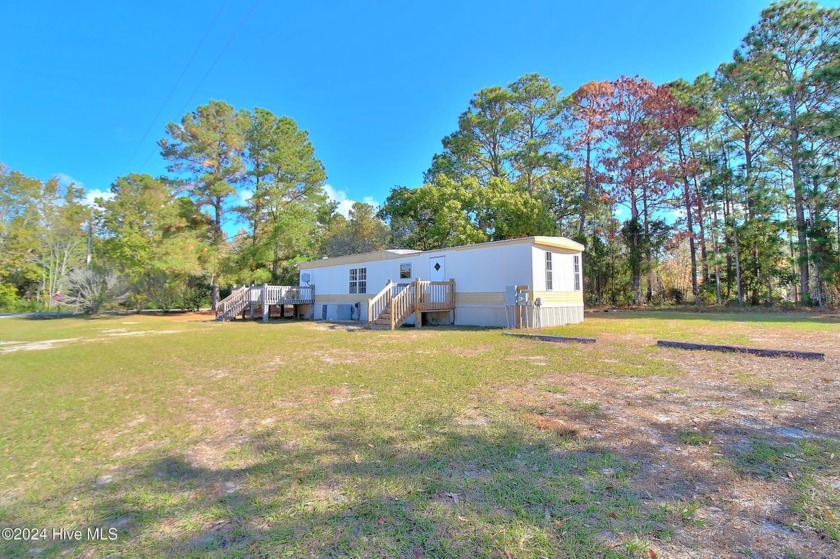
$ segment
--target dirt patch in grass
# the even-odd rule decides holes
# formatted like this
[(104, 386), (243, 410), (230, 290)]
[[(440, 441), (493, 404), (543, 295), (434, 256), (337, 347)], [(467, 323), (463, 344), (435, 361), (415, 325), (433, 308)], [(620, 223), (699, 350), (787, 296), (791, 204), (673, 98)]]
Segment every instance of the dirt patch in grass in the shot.
[(211, 311), (202, 311), (198, 312), (182, 312), (160, 313), (149, 315), (145, 314), (140, 316), (148, 316), (165, 318), (167, 321), (176, 322), (200, 322), (215, 321), (215, 314)]
[(140, 337), (150, 335), (182, 333), (181, 330), (138, 330), (133, 331), (126, 328), (100, 328), (100, 333), (92, 337), (78, 337), (58, 339), (50, 339), (34, 341), (0, 341), (0, 353), (9, 353), (21, 351), (35, 351), (52, 349), (66, 347), (70, 344), (75, 343), (87, 343), (106, 340), (111, 338), (134, 337)]
[(287, 414), (296, 409), (305, 409), (311, 406), (325, 405), (336, 406), (366, 400), (374, 397), (374, 394), (366, 390), (361, 390), (346, 384), (339, 385), (316, 387), (311, 387), (286, 395), (282, 398), (274, 401), (273, 406), (276, 410)]
[(532, 425), (537, 429), (543, 431), (549, 431), (563, 437), (576, 437), (579, 433), (579, 429), (571, 424), (563, 422), (557, 419), (532, 413), (525, 416), (524, 421)]
[(181, 333), (177, 330), (157, 330), (155, 331), (116, 331), (108, 332), (105, 334), (111, 337), (134, 336), (156, 335), (159, 334), (168, 334)]
[(76, 342), (81, 338), (69, 338), (67, 339), (59, 339), (45, 340), (34, 342), (22, 342), (8, 341), (0, 342), (0, 352), (7, 353), (22, 351), (34, 351), (50, 349), (57, 347), (60, 347), (69, 343)]
[(330, 402), (334, 405), (344, 404), (345, 403), (360, 400), (371, 398), (373, 397), (373, 394), (365, 393), (360, 394), (340, 396), (335, 398)]
[(464, 426), (485, 426), (489, 423), (489, 419), (477, 409), (473, 408), (468, 408), (460, 415), (455, 418), (455, 422), (459, 425)]
[(539, 356), (511, 356), (506, 358), (507, 361), (514, 361), (523, 362), (527, 363), (532, 366), (542, 367), (547, 366), (546, 357), (537, 355)]
[(485, 344), (481, 344), (470, 347), (461, 347), (457, 348), (457, 352), (459, 356), (466, 357), (477, 357), (486, 354), (495, 348), (491, 345)]
[(332, 365), (337, 364), (351, 364), (358, 363), (373, 357), (371, 354), (366, 353), (335, 349), (325, 349), (318, 352), (316, 356), (317, 359), (324, 363)]
[[(840, 477), (840, 451), (833, 451), (840, 428), (840, 339), (837, 331), (762, 332), (755, 338), (769, 347), (824, 351), (827, 359), (823, 362), (661, 349), (652, 354), (676, 372), (669, 375), (618, 377), (581, 371), (545, 374), (527, 386), (510, 386), (498, 391), (496, 400), (524, 412), (522, 421), (538, 430), (557, 430), (559, 436), (566, 436), (566, 427), (639, 466), (632, 484), (646, 496), (646, 508), (660, 508), (675, 530), (672, 538), (657, 544), (664, 556), (731, 556), (739, 553), (748, 556), (775, 557), (799, 556), (824, 557), (840, 555), (835, 535), (840, 529), (831, 519), (840, 516), (837, 492), (832, 493), (832, 482)], [(646, 349), (644, 337), (630, 333), (599, 336), (600, 347), (622, 347), (606, 359), (617, 363), (633, 363)], [(592, 349), (591, 357), (604, 359), (598, 351)]]

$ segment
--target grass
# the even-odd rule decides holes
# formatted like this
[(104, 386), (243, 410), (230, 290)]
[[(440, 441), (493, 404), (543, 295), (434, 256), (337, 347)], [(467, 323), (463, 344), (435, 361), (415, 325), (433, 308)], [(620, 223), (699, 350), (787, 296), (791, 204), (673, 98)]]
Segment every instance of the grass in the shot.
[(692, 526), (701, 527), (705, 525), (705, 520), (696, 516), (702, 505), (698, 502), (693, 500), (686, 502), (677, 502), (664, 506), (664, 511), (668, 517), (673, 518), (677, 524), (684, 526)]
[(805, 524), (815, 529), (820, 533), (835, 541), (840, 541), (840, 519), (836, 513), (840, 508), (840, 491), (836, 484), (830, 484), (813, 475), (807, 474), (797, 481), (796, 486), (797, 496), (793, 504), (793, 510), (801, 517)]
[(683, 431), (678, 434), (679, 440), (685, 444), (693, 446), (706, 445), (711, 444), (711, 434), (705, 432)]
[[(595, 317), (562, 332), (569, 335), (612, 335), (616, 338), (588, 346), (560, 346), (501, 336), (498, 330), (436, 328), (379, 332), (311, 322), (217, 323), (198, 317), (119, 316), (91, 319), (0, 319), (0, 527), (114, 528), (119, 535), (115, 541), (0, 541), (0, 556), (253, 557), (632, 557), (649, 556), (658, 545), (690, 546), (691, 530), (702, 526), (695, 503), (667, 510), (682, 482), (672, 482), (661, 496), (648, 482), (654, 454), (613, 437), (611, 429), (640, 430), (616, 421), (633, 401), (640, 418), (654, 405), (659, 417), (697, 395), (695, 387), (682, 384), (688, 373), (671, 351), (649, 346), (649, 336), (690, 336), (708, 326), (698, 319), (642, 312), (635, 318)], [(707, 427), (695, 430), (685, 423), (677, 438), (699, 452), (728, 451), (726, 464), (740, 476), (787, 482), (788, 453), (817, 466), (798, 466), (797, 488), (788, 505), (803, 523), (836, 540), (837, 493), (826, 492), (833, 474), (823, 442), (801, 442), (796, 450), (754, 438), (748, 448), (727, 451), (724, 431), (710, 448)], [(708, 319), (731, 335), (787, 334), (802, 327), (792, 321)], [(789, 405), (819, 405), (821, 396), (808, 388), (780, 388), (775, 392)], [(718, 421), (732, 412), (728, 402), (716, 400), (707, 420)], [(826, 331), (824, 320), (807, 321), (809, 335)], [(731, 383), (748, 397), (751, 375)], [(7, 350), (41, 342), (43, 349)]]
[(793, 483), (794, 497), (791, 507), (805, 525), (814, 529), (824, 537), (840, 542), (840, 465), (840, 442), (830, 439), (805, 440), (795, 444), (776, 444), (760, 439), (753, 439), (746, 448), (734, 455), (734, 465), (742, 474), (758, 476), (767, 479), (789, 479)]
[(538, 387), (548, 393), (562, 395), (568, 393), (568, 389), (563, 386), (555, 384), (543, 384)]
[(575, 400), (568, 403), (575, 410), (587, 413), (597, 413), (600, 409), (600, 405), (598, 402), (594, 402)]
[(593, 313), (594, 320), (586, 320), (581, 324), (545, 329), (548, 333), (570, 336), (602, 337), (606, 334), (625, 336), (629, 335), (657, 339), (731, 345), (762, 346), (764, 334), (777, 334), (809, 332), (833, 332), (840, 326), (840, 319), (836, 316), (798, 312), (780, 313), (737, 313), (666, 311), (615, 311), (607, 313)]

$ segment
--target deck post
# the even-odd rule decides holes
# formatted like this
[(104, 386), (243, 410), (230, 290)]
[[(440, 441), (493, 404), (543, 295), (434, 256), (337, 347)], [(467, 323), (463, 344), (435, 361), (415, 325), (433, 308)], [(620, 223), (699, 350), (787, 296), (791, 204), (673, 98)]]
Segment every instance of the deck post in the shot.
[(311, 310), (311, 319), (313, 319), (314, 321), (315, 315), (315, 286), (314, 284), (310, 284), (310, 294), (311, 306), (310, 304)]
[(393, 296), (389, 302), (390, 310), (390, 330), (394, 330), (395, 328), (395, 309)]
[(368, 299), (367, 304), (367, 325), (369, 329), (371, 326), (372, 318), (371, 320), (372, 312), (372, 299)]
[(420, 301), (421, 295), (421, 288), (420, 279), (419, 277), (414, 280), (414, 303), (415, 325), (416, 328), (422, 328), (422, 313)]
[(268, 284), (263, 284), (262, 289), (261, 297), (262, 307), (262, 318), (263, 322), (267, 322), (269, 318), (268, 292)]
[(455, 321), (455, 282), (454, 278), (450, 278), (449, 282), (450, 282), (449, 290), (451, 314), (451, 320), (450, 324), (454, 325)]

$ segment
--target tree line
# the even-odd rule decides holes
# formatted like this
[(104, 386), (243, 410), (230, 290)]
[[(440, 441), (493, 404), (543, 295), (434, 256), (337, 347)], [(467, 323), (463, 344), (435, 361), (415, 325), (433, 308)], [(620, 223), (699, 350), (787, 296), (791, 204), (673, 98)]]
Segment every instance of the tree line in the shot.
[(478, 90), (433, 159), (420, 187), (395, 186), (380, 209), (357, 202), (345, 218), (324, 192), (326, 173), (307, 134), (291, 117), (277, 117), (266, 109), (238, 110), (223, 101), (211, 101), (167, 126), (158, 146), (167, 165), (166, 176), (131, 174), (115, 179), (107, 196), (85, 205), (83, 189), (54, 180), (39, 181), (0, 165), (0, 311), (69, 306), (92, 312), (115, 302), (131, 308), (188, 309), (216, 303), (226, 286), (253, 283), (296, 283), (296, 263), (310, 259), (390, 248), (430, 249), (533, 235), (563, 235), (584, 243), (585, 292), (589, 304), (607, 305), (689, 301), (722, 304), (836, 304), (840, 298), (840, 196), (837, 173), (840, 48), (840, 11), (802, 0), (790, 0), (766, 8), (733, 55), (713, 73), (659, 85), (637, 76), (587, 83), (568, 95), (544, 76), (528, 73), (510, 84)]
[(838, 11), (800, 0), (792, 0), (768, 6), (729, 60), (714, 73), (658, 85), (638, 76), (585, 84), (567, 96), (545, 77), (531, 73), (505, 86), (490, 87), (477, 92), (427, 171), (423, 188), (394, 188), (380, 212), (391, 224), (392, 244), (421, 249), (529, 235), (565, 235), (584, 243), (588, 302), (595, 304), (638, 304), (661, 300), (760, 304), (789, 301), (820, 305), (838, 301), (840, 278), (840, 214), (837, 173), (840, 30)]
[[(349, 234), (347, 220), (336, 213), (336, 205), (328, 201), (324, 191), (325, 172), (306, 133), (289, 117), (277, 117), (265, 109), (237, 110), (223, 101), (211, 101), (166, 127), (165, 137), (158, 141), (169, 175), (128, 174), (113, 181), (108, 196), (100, 197), (93, 206), (84, 204), (84, 192), (74, 185), (62, 185), (56, 178), (43, 182), (0, 166), (0, 243), (3, 249), (0, 261), (0, 308), (19, 310), (33, 308), (37, 300), (46, 307), (76, 306), (95, 313), (107, 300), (135, 308), (192, 309), (218, 301), (221, 285), (295, 281), (295, 264), (340, 245), (340, 238)], [(350, 217), (366, 215), (374, 221), (372, 207), (354, 207)], [(224, 229), (234, 223), (243, 225), (234, 235), (227, 235)]]

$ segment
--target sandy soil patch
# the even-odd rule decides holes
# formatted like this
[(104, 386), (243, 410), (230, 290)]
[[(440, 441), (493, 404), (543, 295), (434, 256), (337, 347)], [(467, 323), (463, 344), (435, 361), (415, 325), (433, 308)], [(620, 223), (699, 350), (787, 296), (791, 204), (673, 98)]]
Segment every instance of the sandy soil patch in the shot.
[(199, 312), (188, 312), (166, 313), (162, 313), (157, 316), (165, 317), (168, 321), (180, 322), (200, 322), (215, 321), (215, 314), (211, 311), (201, 311)]
[(336, 398), (331, 401), (332, 404), (335, 405), (341, 404), (349, 402), (371, 398), (373, 397), (373, 394), (366, 393), (362, 394), (350, 396), (345, 396)]
[(456, 417), (454, 421), (459, 425), (466, 426), (486, 426), (490, 420), (477, 409), (473, 408), (467, 408), (460, 416)]
[(177, 330), (160, 330), (158, 331), (121, 331), (123, 332), (116, 331), (106, 334), (111, 337), (130, 336), (138, 336), (154, 334), (168, 334), (179, 333), (183, 331)]
[[(822, 538), (814, 530), (804, 526), (791, 509), (797, 477), (790, 472), (789, 479), (772, 480), (741, 474), (733, 466), (732, 457), (758, 439), (781, 445), (794, 445), (819, 437), (837, 440), (840, 432), (840, 345), (835, 332), (770, 333), (760, 333), (765, 347), (825, 351), (826, 362), (664, 349), (652, 354), (680, 370), (678, 376), (619, 376), (578, 373), (549, 373), (527, 387), (504, 387), (496, 393), (509, 407), (522, 410), (521, 420), (539, 430), (556, 432), (561, 436), (581, 436), (639, 466), (633, 483), (652, 505), (666, 507), (678, 518), (682, 513), (686, 520), (670, 541), (656, 543), (662, 556), (725, 557), (745, 548), (762, 557), (783, 557), (790, 552), (806, 552), (806, 556), (829, 557), (837, 553), (836, 543)], [(629, 335), (599, 337), (599, 343), (632, 341), (638, 349), (645, 343)], [(583, 348), (592, 352), (592, 362), (602, 359), (597, 348)], [(549, 393), (544, 386), (562, 387), (561, 393)]]
[(61, 339), (45, 340), (34, 342), (18, 342), (10, 341), (0, 342), (0, 352), (7, 353), (19, 351), (30, 351), (51, 349), (61, 345), (77, 341), (81, 338), (70, 338), (68, 339)]

